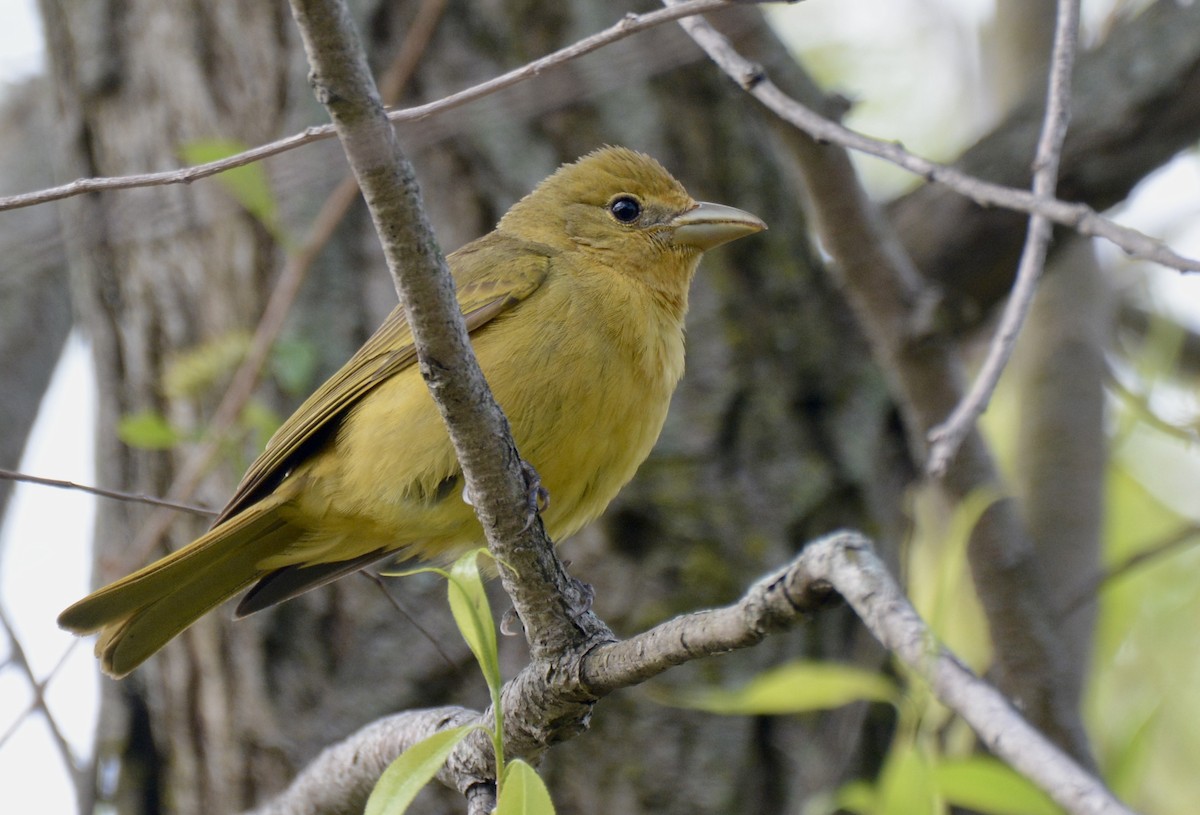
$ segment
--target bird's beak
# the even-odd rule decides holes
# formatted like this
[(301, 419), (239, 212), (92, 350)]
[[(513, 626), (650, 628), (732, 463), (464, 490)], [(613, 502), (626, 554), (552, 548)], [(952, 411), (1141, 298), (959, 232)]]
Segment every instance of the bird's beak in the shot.
[(759, 218), (742, 210), (718, 204), (701, 202), (691, 209), (670, 220), (668, 224), (672, 229), (672, 241), (678, 245), (688, 246), (705, 251), (725, 243), (767, 229), (766, 224)]

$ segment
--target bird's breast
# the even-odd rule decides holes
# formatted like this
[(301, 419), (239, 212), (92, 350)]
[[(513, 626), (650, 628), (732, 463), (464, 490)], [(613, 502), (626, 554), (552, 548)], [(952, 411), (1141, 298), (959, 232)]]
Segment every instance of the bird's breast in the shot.
[(573, 280), (574, 285), (550, 286), (505, 317), (488, 326), (475, 341), (476, 353), (497, 399), (509, 419), (520, 452), (538, 471), (550, 494), (549, 508), (542, 514), (552, 538), (567, 537), (601, 513), (623, 485), (629, 481), (658, 439), (675, 386), (684, 371), (683, 332), (678, 320), (651, 307), (637, 293), (618, 284), (599, 289)]

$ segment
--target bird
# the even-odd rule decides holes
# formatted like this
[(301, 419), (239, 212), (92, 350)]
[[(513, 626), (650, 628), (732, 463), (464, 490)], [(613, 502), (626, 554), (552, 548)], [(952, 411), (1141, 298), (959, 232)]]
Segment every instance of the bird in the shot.
[[(662, 429), (673, 392), (684, 371), (684, 322), (692, 278), (704, 251), (767, 228), (757, 216), (733, 207), (695, 201), (655, 158), (627, 148), (607, 145), (559, 168), (505, 213), (491, 232), (465, 245), (446, 258), (475, 354), (496, 400), (508, 418), (515, 443), (550, 497), (541, 514), (548, 535), (557, 542), (570, 536), (599, 515), (648, 456)], [(103, 672), (117, 678), (127, 675), (200, 617), (248, 588), (234, 614), (241, 618), (383, 559), (444, 559), (484, 543), (447, 430), (421, 377), (406, 312), (398, 305), (359, 350), (282, 424), (250, 467), (210, 530), (193, 542), (67, 607), (58, 618), (60, 627), (81, 635), (99, 634), (94, 648)]]

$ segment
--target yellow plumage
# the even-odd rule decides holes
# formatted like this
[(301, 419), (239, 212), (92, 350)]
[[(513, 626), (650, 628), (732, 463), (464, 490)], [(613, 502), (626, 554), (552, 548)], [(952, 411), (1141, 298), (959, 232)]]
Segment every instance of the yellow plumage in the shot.
[[(623, 148), (604, 148), (564, 166), (511, 208), (494, 231), (448, 256), (476, 355), (525, 459), (536, 469), (552, 499), (542, 516), (551, 538), (563, 539), (599, 515), (649, 453), (661, 429), (672, 393), (684, 369), (683, 327), (689, 283), (703, 250), (765, 228), (756, 217), (728, 207), (696, 203), (654, 159)], [(286, 421), (257, 459), (211, 530), (190, 545), (76, 603), (59, 615), (60, 626), (79, 633), (100, 633), (96, 649), (106, 673), (124, 676), (212, 607), (253, 585), (237, 610), (240, 615), (261, 609), (389, 555), (442, 557), (482, 542), (482, 529), (462, 496), (463, 482), (449, 438), (418, 371), (406, 317), (399, 306), (360, 350)]]

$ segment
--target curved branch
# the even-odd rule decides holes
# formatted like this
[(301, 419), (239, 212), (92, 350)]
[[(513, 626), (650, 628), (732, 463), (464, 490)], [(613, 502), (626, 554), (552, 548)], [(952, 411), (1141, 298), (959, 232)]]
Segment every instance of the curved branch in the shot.
[[(1072, 815), (1132, 815), (1104, 786), (1023, 719), (1000, 692), (975, 675), (941, 644), (909, 603), (866, 538), (854, 532), (839, 532), (810, 543), (789, 564), (754, 583), (740, 601), (728, 607), (681, 616), (625, 641), (530, 664), (504, 688), (506, 754), (535, 760), (552, 745), (584, 731), (593, 702), (613, 691), (638, 684), (681, 662), (754, 645), (771, 632), (784, 630), (827, 605), (834, 591), (846, 600), (880, 642), (929, 683), (937, 698), (964, 718), (991, 750), (1037, 785)], [(406, 747), (442, 728), (490, 723), (492, 713), (451, 707), (401, 713), (373, 723), (320, 755), (282, 795), (253, 815), (337, 813), (359, 811), (377, 776)], [(462, 744), (438, 779), (468, 794), (488, 781), (475, 773), (491, 760), (486, 738)], [(529, 722), (555, 722), (538, 730), (535, 738)]]

